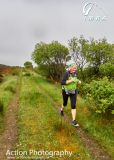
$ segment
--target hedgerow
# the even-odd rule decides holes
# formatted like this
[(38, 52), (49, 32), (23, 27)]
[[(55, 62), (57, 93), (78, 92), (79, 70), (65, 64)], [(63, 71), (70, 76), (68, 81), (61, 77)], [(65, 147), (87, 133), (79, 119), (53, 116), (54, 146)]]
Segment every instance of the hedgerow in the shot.
[(83, 85), (81, 89), (81, 93), (86, 99), (89, 103), (90, 104), (90, 108), (96, 112), (99, 113), (103, 113), (103, 114), (110, 111), (113, 115), (114, 113), (114, 83), (111, 81), (106, 77), (102, 78), (104, 79), (95, 80), (91, 81), (88, 85), (87, 83)]

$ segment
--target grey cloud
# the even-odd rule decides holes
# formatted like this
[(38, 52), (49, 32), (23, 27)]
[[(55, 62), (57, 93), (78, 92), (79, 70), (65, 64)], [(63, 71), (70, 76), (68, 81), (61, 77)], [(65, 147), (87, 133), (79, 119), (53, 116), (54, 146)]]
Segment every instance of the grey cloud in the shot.
[[(113, 38), (114, 36), (113, 32), (114, 24), (113, 20), (114, 18), (114, 9), (113, 11), (114, 2), (111, 0), (110, 1), (102, 0), (102, 2), (96, 1), (108, 14), (108, 21), (99, 23), (95, 22), (91, 22), (85, 21), (84, 16), (82, 11), (83, 7), (83, 1), (71, 0), (9, 0), (0, 0), (0, 63), (4, 63), (14, 65), (23, 65), (24, 61), (31, 58), (31, 54), (33, 50), (36, 43), (41, 41), (48, 42), (53, 40), (57, 40), (67, 45), (67, 41), (74, 36), (79, 36), (83, 34), (86, 38), (93, 37), (97, 39), (105, 36), (110, 42), (113, 42)], [(96, 9), (92, 11), (92, 14), (97, 14), (98, 10)]]

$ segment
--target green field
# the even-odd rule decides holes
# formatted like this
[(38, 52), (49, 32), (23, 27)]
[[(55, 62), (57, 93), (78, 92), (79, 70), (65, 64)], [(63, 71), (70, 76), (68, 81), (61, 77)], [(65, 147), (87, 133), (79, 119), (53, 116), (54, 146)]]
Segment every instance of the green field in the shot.
[[(79, 135), (74, 128), (65, 121), (60, 115), (57, 110), (57, 107), (60, 108), (62, 101), (61, 88), (60, 84), (55, 84), (48, 81), (43, 77), (34, 73), (29, 75), (23, 74), (21, 78), (20, 90), (19, 99), (19, 107), (17, 115), (18, 140), (15, 145), (15, 150), (19, 151), (23, 151), (23, 156), (16, 155), (17, 159), (29, 158), (30, 159), (37, 159), (42, 157), (39, 155), (39, 151), (47, 151), (49, 154), (43, 155), (43, 158), (54, 159), (60, 159), (65, 160), (69, 159), (76, 160), (93, 160), (95, 159), (88, 149), (82, 142)], [(78, 94), (77, 105), (77, 119), (81, 127), (87, 135), (95, 139), (97, 143), (101, 145), (104, 150), (105, 151), (114, 158), (114, 120), (113, 118), (109, 120), (97, 115), (88, 109), (88, 105)], [(8, 108), (8, 105), (16, 91), (16, 85), (18, 80), (17, 76), (8, 76), (5, 80), (0, 86), (0, 96), (4, 106), (3, 116), (1, 113), (0, 116), (0, 132), (2, 133), (4, 130), (4, 115)], [(71, 119), (70, 106), (70, 102), (65, 110), (65, 114)], [(64, 156), (62, 155), (62, 151), (70, 151)], [(29, 154), (30, 150), (36, 151), (36, 153)], [(24, 154), (25, 150), (28, 154)], [(59, 154), (52, 155), (57, 152)], [(68, 154), (71, 153), (71, 155)]]

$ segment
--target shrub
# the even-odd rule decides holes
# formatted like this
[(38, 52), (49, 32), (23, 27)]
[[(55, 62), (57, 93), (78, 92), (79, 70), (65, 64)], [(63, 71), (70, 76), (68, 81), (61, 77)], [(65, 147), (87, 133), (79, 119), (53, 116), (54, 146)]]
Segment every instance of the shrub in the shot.
[(20, 69), (15, 67), (13, 68), (12, 69), (12, 75), (15, 75), (13, 76), (17, 75), (17, 77), (20, 73)]
[(96, 111), (94, 112), (101, 113), (105, 113), (111, 111), (113, 114), (114, 106), (114, 84), (110, 81), (109, 81), (107, 77), (102, 78), (104, 79), (97, 80), (93, 80), (90, 84), (86, 84), (82, 86), (81, 91), (81, 95), (83, 92), (83, 94), (86, 98), (87, 101), (91, 104), (90, 107), (92, 109)]
[(113, 64), (109, 62), (101, 65), (100, 64), (99, 71), (102, 76), (106, 76), (114, 78), (114, 64)]
[(26, 68), (33, 69), (33, 67), (32, 62), (26, 61), (24, 64), (25, 69)]
[(29, 76), (27, 77), (31, 76), (31, 73), (27, 72), (26, 72), (25, 71), (24, 76)]
[(96, 79), (95, 68), (93, 67), (88, 66), (87, 68), (83, 69), (83, 71), (80, 71), (80, 69), (78, 69), (78, 75), (79, 79), (85, 80), (83, 81), (89, 83), (90, 82), (94, 79)]

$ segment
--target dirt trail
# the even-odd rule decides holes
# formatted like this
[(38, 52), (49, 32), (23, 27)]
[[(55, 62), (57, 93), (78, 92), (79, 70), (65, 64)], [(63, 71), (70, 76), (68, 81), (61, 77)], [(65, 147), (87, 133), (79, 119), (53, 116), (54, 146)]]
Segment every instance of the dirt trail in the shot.
[(2, 134), (1, 136), (0, 134), (0, 160), (5, 160), (7, 159), (6, 154), (7, 150), (13, 150), (13, 148), (17, 140), (18, 133), (17, 130), (17, 119), (18, 105), (19, 107), (18, 103), (20, 86), (20, 82), (17, 83), (16, 92), (14, 96), (13, 96), (12, 100), (11, 100), (5, 115), (4, 120), (5, 129), (3, 133)]

